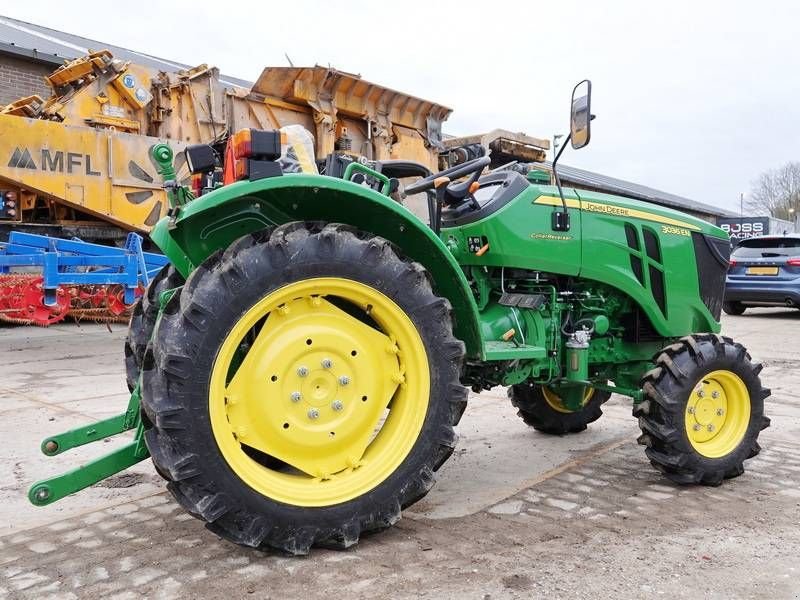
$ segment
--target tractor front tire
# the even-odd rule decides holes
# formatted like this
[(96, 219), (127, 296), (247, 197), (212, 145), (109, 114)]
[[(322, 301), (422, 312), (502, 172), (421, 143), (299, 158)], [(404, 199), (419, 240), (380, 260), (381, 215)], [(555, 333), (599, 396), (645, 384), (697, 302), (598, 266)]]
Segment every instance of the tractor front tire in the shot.
[(722, 308), (725, 313), (729, 315), (736, 316), (742, 315), (745, 312), (747, 307), (740, 302), (724, 302)]
[(762, 366), (754, 363), (744, 347), (729, 338), (711, 334), (687, 336), (662, 350), (656, 359), (656, 367), (645, 375), (642, 383), (645, 399), (633, 411), (643, 432), (639, 439), (652, 465), (673, 481), (682, 484), (720, 485), (724, 479), (739, 476), (744, 472), (744, 461), (757, 455), (761, 449), (757, 440), (761, 430), (769, 426), (770, 421), (764, 414), (764, 400), (771, 392), (762, 387), (759, 376)]
[(571, 411), (567, 409), (555, 391), (532, 383), (513, 385), (508, 390), (508, 395), (513, 406), (518, 409), (518, 415), (526, 424), (543, 433), (554, 435), (561, 435), (580, 432), (586, 430), (588, 424), (594, 422), (602, 416), (601, 406), (610, 398), (610, 393), (591, 388), (587, 389), (582, 408), (577, 411)]
[(453, 337), (449, 301), (435, 295), (424, 267), (401, 257), (386, 240), (340, 225), (295, 222), (242, 238), (198, 267), (165, 307), (145, 356), (142, 379), (145, 439), (155, 465), (169, 479), (168, 488), (183, 507), (221, 537), (243, 545), (305, 555), (313, 545), (342, 548), (356, 544), (361, 533), (386, 528), (398, 520), (402, 509), (422, 498), (434, 484), (434, 473), (452, 453), (456, 442), (454, 430), (466, 406), (467, 390), (459, 383), (465, 346)]
[(154, 277), (150, 282), (144, 294), (134, 306), (131, 317), (124, 347), (126, 378), (128, 387), (131, 392), (138, 382), (143, 358), (155, 325), (159, 309), (159, 296), (164, 291), (179, 287), (184, 284), (184, 279), (172, 265), (165, 265)]

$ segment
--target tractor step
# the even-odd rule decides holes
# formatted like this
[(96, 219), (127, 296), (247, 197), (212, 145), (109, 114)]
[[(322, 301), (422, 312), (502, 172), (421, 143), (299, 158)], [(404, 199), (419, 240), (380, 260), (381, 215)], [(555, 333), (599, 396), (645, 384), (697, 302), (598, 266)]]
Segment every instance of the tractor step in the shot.
[(527, 359), (544, 359), (547, 355), (547, 349), (543, 347), (526, 345), (518, 345), (512, 342), (498, 341), (487, 341), (483, 345), (485, 360), (489, 361)]

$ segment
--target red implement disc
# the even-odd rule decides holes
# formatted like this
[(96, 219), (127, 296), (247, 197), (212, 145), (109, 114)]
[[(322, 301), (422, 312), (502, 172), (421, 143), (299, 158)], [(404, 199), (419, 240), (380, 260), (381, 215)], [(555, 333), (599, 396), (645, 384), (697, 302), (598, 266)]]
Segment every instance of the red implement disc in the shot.
[(7, 275), (0, 278), (0, 319), (10, 322), (22, 324), (32, 324), (40, 326), (47, 326), (63, 320), (69, 312), (70, 297), (63, 288), (56, 289), (56, 303), (50, 307), (44, 303), (43, 277), (34, 275)]

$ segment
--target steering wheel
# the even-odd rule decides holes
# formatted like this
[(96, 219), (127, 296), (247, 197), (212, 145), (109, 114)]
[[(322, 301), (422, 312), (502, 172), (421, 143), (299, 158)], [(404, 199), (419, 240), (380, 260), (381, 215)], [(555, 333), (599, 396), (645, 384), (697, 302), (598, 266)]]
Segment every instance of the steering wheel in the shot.
[(419, 180), (408, 186), (405, 186), (405, 194), (411, 195), (430, 190), (436, 186), (436, 181), (440, 178), (445, 177), (451, 179), (458, 179), (470, 174), (474, 174), (473, 179), (477, 179), (482, 170), (490, 163), (490, 157), (484, 156), (444, 170)]

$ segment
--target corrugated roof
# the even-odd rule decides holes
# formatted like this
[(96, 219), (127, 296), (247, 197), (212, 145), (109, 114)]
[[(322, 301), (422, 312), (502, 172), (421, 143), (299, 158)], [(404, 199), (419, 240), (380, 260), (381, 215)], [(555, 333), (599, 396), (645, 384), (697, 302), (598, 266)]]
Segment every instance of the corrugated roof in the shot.
[[(133, 62), (157, 70), (172, 72), (191, 68), (198, 65), (188, 65), (160, 58), (107, 43), (82, 37), (0, 15), (0, 51), (58, 65), (63, 64), (64, 60), (71, 60), (92, 52), (107, 49), (117, 58)], [(220, 80), (227, 84), (249, 88), (253, 83), (241, 79), (220, 75)]]
[[(562, 184), (572, 183), (632, 198), (651, 202), (682, 210), (687, 210), (722, 217), (734, 217), (739, 215), (727, 210), (643, 185), (580, 169), (559, 164), (558, 170)], [(549, 171), (553, 166), (548, 162), (543, 164)]]

